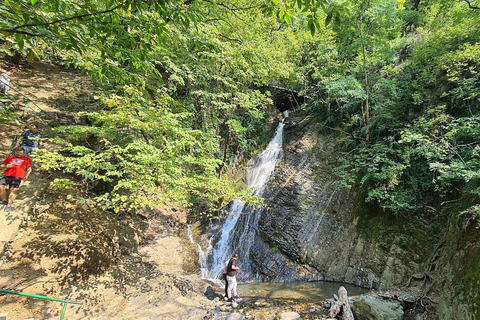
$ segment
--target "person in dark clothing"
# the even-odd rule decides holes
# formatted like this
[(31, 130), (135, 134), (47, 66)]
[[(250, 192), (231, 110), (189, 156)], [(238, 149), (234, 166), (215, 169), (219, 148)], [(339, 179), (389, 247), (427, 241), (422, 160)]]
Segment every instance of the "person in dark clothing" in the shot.
[[(227, 272), (226, 277), (228, 285), (227, 292), (228, 301), (232, 302), (234, 299), (238, 299), (239, 298), (237, 294), (237, 286), (236, 275), (238, 271), (240, 268), (236, 265), (238, 258), (238, 254), (234, 254), (229, 261), (227, 265)], [(232, 290), (233, 292), (233, 297), (232, 294)]]
[(33, 169), (33, 162), (32, 157), (38, 148), (42, 146), (42, 142), (40, 139), (42, 138), (42, 134), (38, 131), (38, 127), (34, 124), (30, 124), (29, 130), (22, 132), (21, 136), (22, 138), (17, 140), (15, 147), (16, 148), (20, 147), (23, 148), (25, 157), (29, 157), (31, 160)]
[(228, 292), (227, 291), (228, 287), (227, 274), (227, 270), (228, 264), (230, 260), (230, 258), (228, 258), (225, 263), (225, 267), (223, 272), (222, 274), (222, 278), (225, 282), (224, 296), (225, 300), (228, 296)]
[(225, 282), (225, 289), (224, 298), (227, 298), (228, 296), (228, 282), (226, 276), (227, 276), (226, 272), (223, 272), (222, 277), (222, 278)]

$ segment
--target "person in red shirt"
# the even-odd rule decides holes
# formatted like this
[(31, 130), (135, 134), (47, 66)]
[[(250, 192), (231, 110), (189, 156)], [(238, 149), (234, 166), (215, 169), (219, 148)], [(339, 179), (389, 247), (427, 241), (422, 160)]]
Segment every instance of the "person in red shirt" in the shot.
[[(2, 163), (1, 166), (6, 168), (2, 178), (0, 180), (0, 204), (6, 204), (5, 211), (11, 211), (13, 203), (16, 197), (17, 192), (22, 180), (26, 180), (32, 171), (31, 166), (31, 162), (30, 158), (23, 156), (23, 151), (20, 147), (15, 150), (15, 155), (7, 157)], [(9, 196), (7, 201), (7, 195), (6, 191), (8, 185), (10, 191)]]

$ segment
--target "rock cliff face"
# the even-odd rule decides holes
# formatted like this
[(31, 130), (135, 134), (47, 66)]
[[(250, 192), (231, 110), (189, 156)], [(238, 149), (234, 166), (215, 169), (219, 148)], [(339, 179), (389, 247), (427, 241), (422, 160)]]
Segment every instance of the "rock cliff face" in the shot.
[[(257, 235), (250, 255), (251, 269), (257, 279), (277, 281), (312, 280), (343, 281), (369, 288), (384, 289), (408, 288), (419, 293), (427, 311), (431, 306), (436, 307), (439, 319), (480, 319), (480, 231), (477, 220), (462, 216), (457, 207), (446, 208), (439, 204), (429, 212), (411, 218), (411, 223), (401, 226), (405, 231), (404, 240), (417, 244), (412, 247), (399, 241), (385, 241), (377, 236), (369, 237), (359, 232), (359, 205), (354, 191), (341, 189), (335, 186), (335, 180), (332, 174), (333, 162), (336, 157), (333, 139), (320, 135), (312, 118), (293, 117), (287, 118), (284, 133), (284, 152), (282, 160), (277, 166), (267, 188), (265, 196), (268, 208), (262, 212), (258, 221)], [(374, 220), (369, 224), (374, 226), (379, 223)], [(377, 216), (369, 213), (365, 216)]]
[(432, 262), (427, 271), (428, 279), (424, 279), (431, 287), (429, 294), (434, 301), (438, 303), (438, 309), (439, 319), (453, 319), (475, 320), (480, 318), (480, 230), (476, 221), (467, 222), (461, 219), (453, 219), (448, 227), (445, 240), (440, 243), (437, 250), (432, 256)]
[(374, 241), (361, 237), (357, 231), (356, 202), (352, 194), (335, 186), (335, 182), (331, 172), (331, 160), (334, 156), (332, 142), (318, 134), (314, 122), (309, 118), (292, 117), (286, 119), (284, 138), (284, 153), (282, 161), (276, 168), (265, 196), (269, 208), (263, 211), (258, 223), (258, 233), (249, 258), (254, 276), (259, 279), (278, 281), (311, 280), (343, 281), (370, 288), (388, 288), (406, 283), (411, 275), (420, 270), (420, 265), (398, 246), (393, 245), (389, 250)]

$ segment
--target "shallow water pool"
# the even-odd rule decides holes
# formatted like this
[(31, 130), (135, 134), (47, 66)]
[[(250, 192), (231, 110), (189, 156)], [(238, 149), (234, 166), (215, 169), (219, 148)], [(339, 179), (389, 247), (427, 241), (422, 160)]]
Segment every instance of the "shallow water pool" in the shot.
[(341, 285), (345, 287), (349, 296), (361, 295), (369, 291), (363, 288), (357, 287), (353, 285), (341, 283), (317, 281), (315, 282), (304, 282), (282, 283), (266, 283), (268, 282), (243, 284), (238, 285), (238, 295), (243, 299), (251, 301), (259, 300), (276, 301), (282, 301), (285, 303), (317, 303), (324, 300), (333, 298), (336, 293), (338, 296), (338, 290)]

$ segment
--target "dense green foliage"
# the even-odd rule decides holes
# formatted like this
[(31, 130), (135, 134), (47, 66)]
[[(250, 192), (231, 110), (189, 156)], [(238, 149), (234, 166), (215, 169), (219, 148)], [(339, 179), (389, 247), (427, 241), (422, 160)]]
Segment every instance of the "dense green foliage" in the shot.
[(13, 56), (21, 54), (29, 61), (39, 58), (59, 58), (84, 71), (96, 82), (96, 97), (100, 111), (83, 114), (91, 124), (55, 127), (56, 143), (61, 146), (59, 152), (41, 149), (39, 162), (44, 170), (60, 170), (70, 175), (53, 182), (60, 187), (81, 187), (83, 191), (92, 192), (104, 207), (116, 210), (149, 207), (170, 204), (206, 210), (218, 208), (237, 197), (249, 198), (250, 190), (241, 190), (225, 173), (258, 149), (265, 129), (265, 109), (271, 102), (268, 91), (259, 90), (272, 83), (298, 83), (294, 68), (299, 42), (292, 27), (292, 9), (308, 11), (307, 20), (312, 18), (322, 2), (296, 1), (292, 3), (239, 1), (224, 2), (208, 1), (76, 1), (66, 0), (44, 1), (10, 1), (0, 3), (0, 50), (5, 54)]
[(313, 42), (306, 53), (304, 68), (312, 95), (312, 111), (322, 119), (325, 130), (335, 130), (342, 137), (345, 154), (338, 172), (346, 184), (361, 186), (366, 202), (397, 215), (410, 216), (426, 210), (442, 210), (442, 204), (459, 198), (470, 204), (466, 213), (478, 216), (479, 184), (479, 148), (480, 84), (479, 80), (480, 16), (475, 1), (457, 1), (358, 1), (352, 2), (344, 14), (342, 23), (325, 32), (328, 36)]

